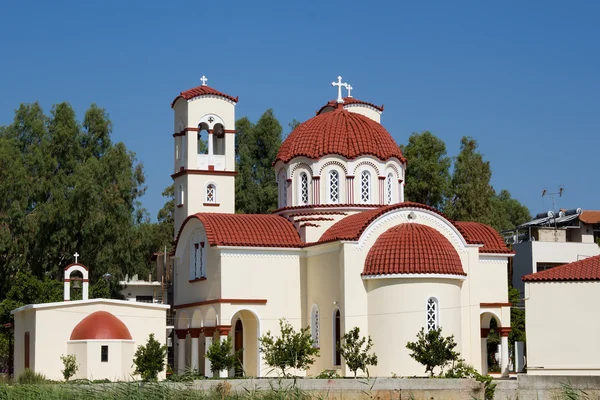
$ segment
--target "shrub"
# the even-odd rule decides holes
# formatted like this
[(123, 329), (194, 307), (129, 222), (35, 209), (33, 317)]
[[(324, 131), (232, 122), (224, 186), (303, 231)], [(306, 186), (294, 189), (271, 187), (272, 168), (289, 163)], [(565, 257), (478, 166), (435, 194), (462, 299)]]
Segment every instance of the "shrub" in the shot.
[(482, 375), (472, 366), (464, 362), (464, 360), (460, 360), (443, 376), (446, 378), (473, 378), (484, 385), (484, 400), (493, 400), (496, 386), (496, 383), (493, 383), (493, 378), (489, 375)]
[(317, 379), (330, 379), (341, 378), (341, 377), (337, 372), (336, 370), (331, 370), (327, 369), (323, 371), (314, 377)]
[(285, 377), (287, 368), (305, 369), (314, 363), (313, 357), (319, 354), (319, 349), (314, 347), (312, 339), (308, 327), (296, 332), (290, 324), (281, 318), (279, 322), (281, 332), (278, 338), (273, 337), (269, 331), (259, 339), (261, 350), (264, 354), (265, 361), (270, 367), (280, 369)]
[(372, 341), (370, 337), (366, 338), (360, 336), (360, 331), (358, 327), (354, 327), (353, 329), (343, 335), (340, 345), (338, 344), (341, 354), (350, 370), (354, 373), (354, 377), (356, 378), (358, 369), (364, 370), (369, 377), (368, 368), (369, 365), (377, 366), (377, 360), (378, 362), (376, 354), (369, 354), (369, 352), (372, 347)]
[(406, 347), (413, 352), (409, 355), (418, 362), (425, 366), (428, 373), (433, 376), (435, 367), (441, 367), (440, 376), (443, 372), (443, 368), (451, 362), (459, 360), (459, 353), (453, 350), (457, 346), (453, 335), (446, 337), (442, 336), (442, 328), (432, 329), (426, 333), (422, 327), (418, 334), (416, 342), (408, 342)]
[(159, 341), (154, 338), (154, 334), (150, 334), (146, 345), (140, 345), (135, 353), (133, 362), (135, 366), (134, 374), (139, 374), (144, 381), (156, 381), (159, 373), (164, 369), (165, 360), (167, 353), (167, 346), (163, 345), (161, 346)]
[(232, 338), (228, 337), (223, 341), (217, 341), (213, 342), (207, 351), (206, 356), (211, 361), (211, 371), (214, 373), (223, 370), (229, 370), (240, 365), (239, 358), (241, 350), (233, 354), (231, 339)]
[(46, 377), (42, 374), (37, 373), (27, 368), (18, 376), (17, 381), (20, 384), (28, 385), (35, 384), (39, 384), (46, 383), (47, 381)]
[(75, 354), (69, 354), (67, 355), (61, 355), (60, 359), (63, 362), (64, 368), (61, 372), (65, 381), (69, 381), (69, 379), (75, 375), (78, 370), (78, 366)]

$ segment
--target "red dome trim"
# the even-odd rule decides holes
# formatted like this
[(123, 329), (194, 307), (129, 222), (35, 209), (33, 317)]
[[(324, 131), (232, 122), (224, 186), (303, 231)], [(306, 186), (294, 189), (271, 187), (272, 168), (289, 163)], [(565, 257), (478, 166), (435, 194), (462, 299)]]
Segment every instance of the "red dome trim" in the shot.
[(459, 255), (450, 242), (439, 232), (433, 228), (424, 225), (413, 223), (406, 223), (390, 228), (379, 237), (368, 253), (362, 275), (419, 274), (431, 274), (466, 275), (463, 269)]
[(407, 162), (399, 147), (386, 129), (380, 124), (363, 115), (351, 112), (339, 107), (334, 111), (318, 115), (299, 125), (282, 144), (276, 158), (275, 162), (280, 160), (286, 163), (296, 157), (306, 157), (310, 159), (318, 159), (327, 155), (338, 155), (350, 159), (368, 155), (373, 156), (383, 161), (396, 158), (402, 162)]
[(183, 98), (187, 100), (200, 96), (205, 95), (212, 95), (222, 97), (236, 103), (238, 102), (238, 97), (233, 97), (218, 91), (208, 86), (200, 86), (184, 91), (180, 92), (180, 95), (178, 96), (172, 101), (171, 105), (172, 109), (179, 98)]
[(80, 322), (76, 325), (71, 334), (70, 340), (96, 340), (100, 339), (111, 340), (132, 340), (132, 337), (126, 325), (119, 319), (111, 313), (104, 311), (97, 311), (87, 316)]

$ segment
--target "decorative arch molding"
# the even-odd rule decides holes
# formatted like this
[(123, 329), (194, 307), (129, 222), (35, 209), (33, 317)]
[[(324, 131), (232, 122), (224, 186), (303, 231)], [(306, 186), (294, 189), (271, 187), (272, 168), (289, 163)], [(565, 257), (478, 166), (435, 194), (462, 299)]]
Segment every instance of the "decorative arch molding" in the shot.
[[(195, 214), (194, 214), (187, 217), (183, 222), (177, 236), (175, 247), (175, 258), (182, 260), (184, 253), (185, 249), (184, 245), (180, 246), (180, 243), (189, 243), (193, 235), (199, 232), (202, 237), (207, 237), (206, 231), (202, 222)], [(177, 266), (181, 266), (178, 261)]]
[(207, 128), (211, 130), (213, 129), (215, 125), (220, 124), (225, 128), (225, 124), (222, 119), (221, 117), (220, 117), (216, 114), (212, 113), (208, 113), (201, 117), (197, 125), (206, 124)]
[(356, 250), (362, 250), (369, 238), (373, 235), (378, 234), (382, 226), (391, 221), (399, 223), (418, 223), (422, 220), (429, 222), (431, 226), (441, 232), (446, 232), (446, 236), (460, 253), (466, 254), (469, 247), (480, 247), (477, 245), (468, 245), (464, 238), (452, 223), (438, 214), (428, 210), (415, 208), (404, 208), (400, 209), (395, 209), (376, 218), (363, 232), (356, 245)]
[(219, 316), (214, 306), (210, 305), (212, 306), (209, 306), (204, 316), (203, 322), (203, 326), (206, 327), (215, 327), (219, 325)]
[(361, 166), (367, 165), (373, 168), (378, 176), (380, 175), (380, 170), (379, 168), (374, 162), (370, 161), (361, 161), (354, 167), (353, 174), (354, 175), (356, 176), (357, 172)]
[[(394, 171), (397, 179), (403, 179), (403, 177), (394, 163), (390, 162), (388, 162), (385, 166), (386, 172), (390, 169)], [(387, 173), (386, 174), (387, 176)]]
[(176, 329), (188, 329), (190, 324), (191, 319), (188, 315), (188, 313), (184, 310), (178, 310), (176, 314), (176, 319), (175, 321)]
[(280, 182), (282, 177), (287, 180), (287, 172), (286, 168), (283, 168), (283, 167), (279, 169), (276, 175), (276, 183), (278, 183)]
[(200, 307), (195, 307), (193, 310), (191, 320), (190, 318), (189, 327), (192, 328), (199, 328), (203, 326), (204, 318), (201, 311)]
[(294, 173), (299, 169), (306, 169), (310, 174), (310, 176), (311, 180), (314, 175), (314, 172), (312, 167), (308, 164), (304, 162), (300, 162), (293, 167), (291, 171), (290, 178), (292, 178), (294, 177)]
[(81, 272), (83, 281), (82, 286), (82, 300), (88, 300), (89, 286), (89, 273), (88, 268), (81, 264), (74, 263), (68, 266), (64, 270), (64, 301), (70, 301), (70, 289), (71, 291), (70, 282), (70, 277), (73, 272)]
[(335, 165), (342, 169), (345, 175), (346, 174), (347, 175), (348, 174), (346, 166), (341, 161), (335, 160), (325, 162), (320, 168), (319, 171), (319, 175), (322, 175), (324, 169), (329, 166), (334, 165)]

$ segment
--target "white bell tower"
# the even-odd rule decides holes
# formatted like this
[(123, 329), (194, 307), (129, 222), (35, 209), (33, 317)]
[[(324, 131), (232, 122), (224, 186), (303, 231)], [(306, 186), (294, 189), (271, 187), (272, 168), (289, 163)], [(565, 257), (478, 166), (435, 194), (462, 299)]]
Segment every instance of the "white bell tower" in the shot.
[(174, 171), (173, 175), (175, 194), (175, 229), (174, 236), (176, 237), (183, 222), (189, 215), (202, 212), (235, 213), (235, 106), (238, 99), (218, 91), (208, 86), (206, 77), (202, 76), (200, 86), (182, 92), (174, 100), (171, 106), (174, 111)]

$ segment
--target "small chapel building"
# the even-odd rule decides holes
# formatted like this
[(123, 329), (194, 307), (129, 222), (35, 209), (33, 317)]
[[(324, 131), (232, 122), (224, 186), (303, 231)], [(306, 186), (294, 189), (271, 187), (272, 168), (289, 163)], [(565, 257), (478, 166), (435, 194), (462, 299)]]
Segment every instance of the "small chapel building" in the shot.
[[(312, 337), (321, 353), (306, 374), (314, 376), (325, 370), (338, 370), (343, 375), (350, 375), (336, 345), (344, 333), (355, 327), (372, 338), (379, 365), (369, 368), (370, 376), (425, 376), (424, 367), (410, 358), (406, 343), (415, 340), (419, 330), (442, 327), (444, 335), (454, 335), (461, 357), (483, 373), (487, 373), (487, 338), (492, 318), (496, 320), (502, 343), (501, 373), (508, 375), (508, 335), (510, 331), (510, 308), (507, 291), (507, 263), (512, 254), (498, 233), (489, 226), (474, 222), (452, 221), (435, 209), (405, 199), (404, 190), (407, 161), (396, 142), (380, 122), (383, 107), (351, 97), (351, 87), (340, 78), (332, 84), (337, 87), (338, 98), (323, 105), (314, 117), (300, 124), (284, 141), (274, 162), (273, 177), (277, 182), (279, 207), (272, 215), (235, 215), (235, 107), (239, 99), (208, 86), (203, 76), (202, 85), (180, 93), (171, 104), (174, 114), (174, 168), (172, 177), (176, 188), (174, 271), (174, 308), (176, 312), (176, 365), (179, 372), (192, 368), (210, 376), (210, 361), (203, 355), (212, 342), (231, 336), (236, 350), (242, 350), (243, 372), (249, 376), (269, 376), (275, 373), (264, 361), (257, 338), (269, 331), (277, 336), (281, 317), (298, 329), (310, 326)], [(199, 144), (200, 137), (208, 142), (206, 153)], [(232, 375), (240, 371), (220, 371), (219, 376)], [(349, 95), (342, 97), (344, 87)]]

